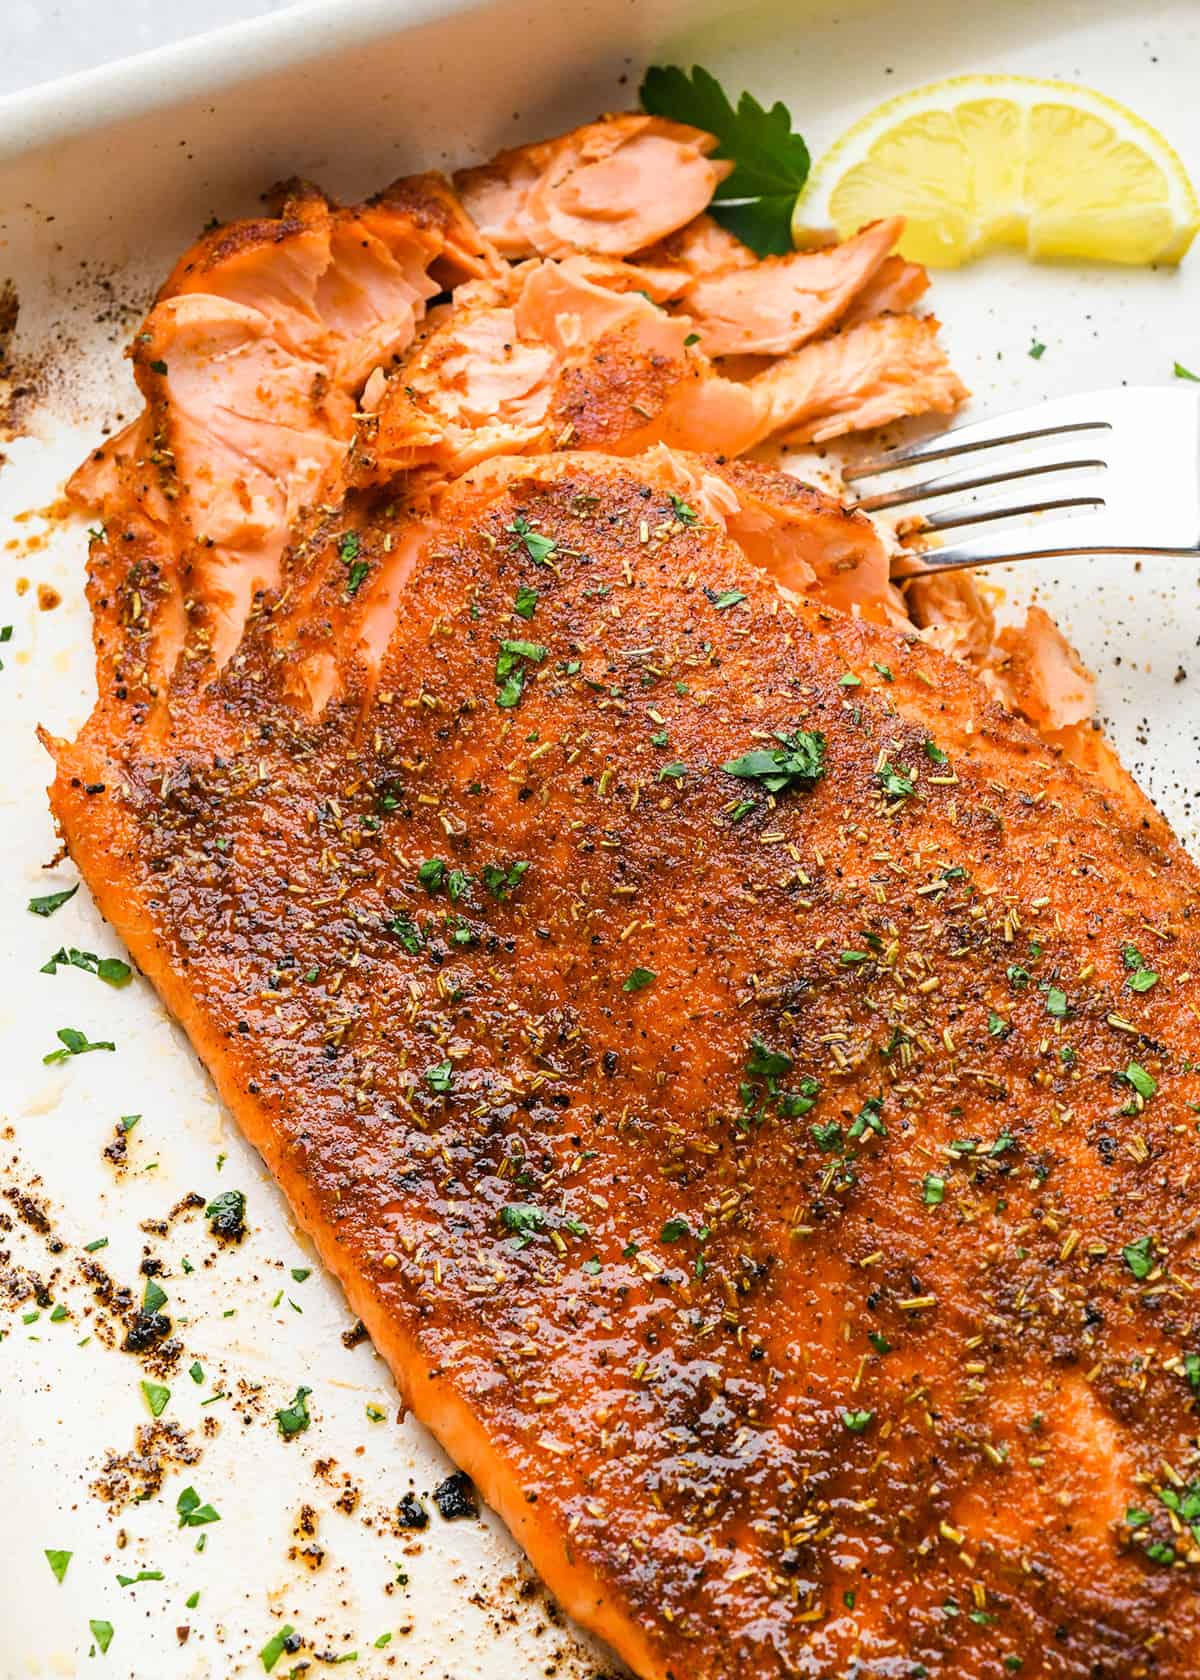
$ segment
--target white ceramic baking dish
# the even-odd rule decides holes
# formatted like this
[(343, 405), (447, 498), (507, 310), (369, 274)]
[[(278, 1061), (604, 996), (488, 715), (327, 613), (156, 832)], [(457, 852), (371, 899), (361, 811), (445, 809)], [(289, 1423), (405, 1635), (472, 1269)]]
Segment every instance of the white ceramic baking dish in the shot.
[[(313, 1265), (276, 1192), (215, 1101), (203, 1072), (141, 981), (114, 993), (83, 971), (37, 972), (60, 944), (109, 953), (114, 944), (82, 892), (49, 921), (25, 913), (25, 898), (75, 879), (69, 863), (44, 872), (56, 849), (42, 791), (49, 771), (33, 725), (71, 732), (87, 712), (92, 684), (81, 525), (41, 515), (87, 444), (134, 406), (120, 348), (152, 285), (210, 214), (242, 214), (276, 177), (302, 172), (343, 195), (368, 191), (407, 169), (458, 161), (632, 101), (646, 61), (704, 61), (733, 86), (784, 98), (816, 148), (879, 98), (930, 78), (1003, 69), (1089, 82), (1150, 116), (1200, 176), (1200, 21), (1194, 1), (1000, 0), (983, 8), (952, 0), (843, 0), (721, 10), (672, 0), (507, 0), (487, 6), (362, 1), (300, 8), (0, 102), (0, 269), (21, 303), (11, 354), (20, 436), (0, 448), (0, 623), (14, 626), (1, 655), (0, 938), (0, 1179), (46, 1207), (61, 1255), (12, 1203), (0, 1237), (0, 1553), (6, 1568), (0, 1675), (232, 1676), (264, 1671), (259, 1650), (286, 1623), (353, 1675), (508, 1679), (592, 1674), (606, 1661), (555, 1619), (495, 1522), (441, 1522), (408, 1538), (388, 1521), (404, 1492), (427, 1493), (449, 1469), (422, 1429), (398, 1418), (398, 1396), (370, 1346), (343, 1347), (347, 1309)], [(1195, 266), (1162, 273), (1030, 267), (1013, 257), (936, 279), (932, 297), (979, 412), (1124, 380), (1169, 382), (1175, 360), (1200, 367)], [(1107, 560), (995, 579), (1013, 601), (1037, 588), (1099, 674), (1101, 706), (1129, 763), (1193, 845), (1200, 827), (1200, 581), (1195, 563)], [(76, 1265), (83, 1245), (107, 1238), (94, 1257), (120, 1282), (136, 1284), (144, 1249), (158, 1256), (187, 1355), (166, 1409), (203, 1451), (193, 1466), (168, 1468), (161, 1494), (111, 1517), (89, 1487), (107, 1450), (127, 1451), (148, 1415), (135, 1363), (112, 1348)], [(207, 1196), (227, 1187), (246, 1191), (252, 1234), (206, 1267), (211, 1245), (195, 1215), (146, 1233), (189, 1190)], [(71, 1024), (118, 1050), (44, 1067), (57, 1027)], [(313, 1427), (288, 1445), (271, 1414), (308, 1385)], [(219, 1524), (179, 1529), (175, 1502), (188, 1484), (221, 1512)], [(62, 1314), (5, 1290), (23, 1266), (39, 1276)], [(102, 1153), (127, 1114), (141, 1114), (119, 1172)], [(74, 1553), (61, 1585), (43, 1557), (47, 1548)], [(303, 1505), (315, 1512), (316, 1539), (292, 1533)], [(325, 1554), (317, 1570), (288, 1554), (311, 1544)], [(52, 612), (38, 607), (38, 583), (62, 596)], [(103, 1657), (89, 1622), (113, 1624)]]

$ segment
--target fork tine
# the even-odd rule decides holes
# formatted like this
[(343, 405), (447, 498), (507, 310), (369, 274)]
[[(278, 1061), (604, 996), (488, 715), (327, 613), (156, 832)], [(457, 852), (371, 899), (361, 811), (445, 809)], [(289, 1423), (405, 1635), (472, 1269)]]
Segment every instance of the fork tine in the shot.
[(1103, 469), (1107, 464), (1097, 457), (1031, 465), (977, 477), (959, 478), (950, 475), (925, 480), (893, 490), (865, 497), (852, 504), (853, 511), (873, 512), (905, 506), (917, 501), (938, 499), (959, 491), (970, 491), (1026, 478), (1090, 468)]
[(1005, 430), (1002, 416), (999, 420), (951, 429), (934, 443), (898, 448), (872, 460), (847, 468), (842, 475), (848, 482), (893, 471), (903, 467), (950, 458), (1013, 444), (1082, 433), (1113, 430), (1108, 421), (1075, 422), (1015, 431)]
[(961, 511), (952, 510), (942, 514), (933, 513), (923, 520), (921, 529), (928, 531), (938, 531), (958, 528), (963, 526), (1075, 508), (1103, 509), (1105, 500), (1099, 496), (1082, 496), (993, 508), (967, 508)]
[(950, 547), (897, 556), (893, 562), (891, 577), (893, 582), (905, 582), (963, 569), (980, 569), (995, 565), (1018, 563), (1029, 559), (1089, 557), (1108, 554), (1200, 558), (1200, 549), (1194, 546), (1172, 547), (1140, 547), (1102, 544), (1072, 545), (1033, 544), (1015, 547), (1001, 538), (986, 535)]

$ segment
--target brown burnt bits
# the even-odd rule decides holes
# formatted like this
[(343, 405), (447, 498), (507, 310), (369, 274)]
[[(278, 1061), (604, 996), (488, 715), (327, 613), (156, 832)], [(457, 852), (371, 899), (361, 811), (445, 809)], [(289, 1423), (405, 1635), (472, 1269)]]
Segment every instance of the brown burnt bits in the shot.
[(431, 1497), (443, 1519), (449, 1521), (479, 1518), (479, 1508), (474, 1486), (470, 1478), (462, 1471), (455, 1471), (434, 1489)]
[(187, 1432), (177, 1423), (162, 1419), (137, 1426), (133, 1448), (123, 1454), (111, 1449), (104, 1456), (98, 1473), (90, 1485), (91, 1491), (115, 1513), (131, 1503), (140, 1503), (159, 1494), (167, 1472), (178, 1466), (191, 1466), (199, 1461), (201, 1454)]
[(401, 1530), (424, 1530), (429, 1525), (429, 1514), (420, 1499), (409, 1491), (401, 1498), (396, 1511), (396, 1524)]

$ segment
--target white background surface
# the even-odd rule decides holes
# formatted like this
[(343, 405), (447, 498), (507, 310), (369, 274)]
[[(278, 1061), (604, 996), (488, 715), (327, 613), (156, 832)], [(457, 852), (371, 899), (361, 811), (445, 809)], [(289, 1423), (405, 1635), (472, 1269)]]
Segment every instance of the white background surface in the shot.
[[(145, 92), (162, 107), (143, 120), (0, 168), (0, 273), (13, 272), (23, 298), (19, 352), (57, 351), (31, 436), (11, 446), (0, 479), (0, 538), (24, 545), (0, 562), (0, 623), (15, 625), (0, 677), (0, 942), (7, 978), (0, 990), (0, 1179), (16, 1159), (23, 1186), (32, 1175), (72, 1256), (102, 1233), (111, 1245), (99, 1255), (118, 1282), (136, 1282), (145, 1221), (189, 1191), (244, 1190), (252, 1236), (187, 1274), (212, 1248), (203, 1220), (182, 1221), (156, 1243), (176, 1324), (207, 1381), (173, 1377), (169, 1416), (193, 1431), (209, 1416), (220, 1426), (195, 1469), (169, 1475), (162, 1496), (121, 1514), (128, 1544), (87, 1488), (106, 1448), (127, 1449), (146, 1414), (133, 1361), (91, 1339), (90, 1298), (65, 1265), (51, 1292), (70, 1312), (56, 1324), (5, 1312), (0, 1350), (0, 1680), (83, 1674), (94, 1680), (229, 1680), (263, 1674), (257, 1652), (285, 1620), (332, 1652), (360, 1651), (346, 1680), (534, 1680), (571, 1641), (509, 1587), (522, 1565), (498, 1524), (432, 1522), (416, 1553), (384, 1520), (406, 1489), (427, 1492), (449, 1468), (422, 1428), (397, 1416), (397, 1392), (369, 1345), (342, 1347), (349, 1311), (293, 1227), (277, 1190), (216, 1102), (204, 1073), (141, 979), (116, 994), (82, 971), (37, 972), (59, 943), (116, 955), (116, 943), (82, 891), (50, 922), (25, 914), (25, 897), (76, 879), (69, 863), (43, 873), (54, 846), (43, 791), (49, 770), (33, 725), (71, 734), (85, 716), (94, 684), (83, 580), (84, 523), (5, 522), (52, 502), (66, 472), (132, 398), (121, 305), (138, 305), (210, 212), (243, 213), (272, 178), (299, 169), (344, 192), (371, 191), (400, 169), (456, 159), (630, 98), (617, 77), (648, 58), (710, 64), (733, 87), (785, 98), (817, 150), (874, 102), (917, 82), (976, 69), (1080, 79), (1119, 97), (1161, 125), (1200, 177), (1200, 11), (1195, 0), (1072, 0), (787, 0), (773, 9), (732, 7), (722, 24), (682, 26), (686, 0), (502, 0), (502, 16), (454, 19), (421, 38), (346, 48), (317, 27), (323, 56), (258, 84), (179, 104), (156, 65)], [(1005, 256), (935, 280), (932, 298), (979, 413), (1124, 381), (1169, 384), (1174, 360), (1200, 369), (1199, 250), (1180, 273), (1033, 266)], [(1124, 756), (1195, 849), (1200, 829), (1200, 582), (1197, 565), (1109, 560), (1004, 578), (1013, 595), (1036, 586), (1098, 674), (1100, 703)], [(255, 0), (0, 0), (0, 86), (152, 44), (196, 25), (267, 9)], [(299, 1501), (315, 1503), (328, 1562), (313, 1576), (286, 1558)], [(222, 1513), (203, 1554), (175, 1524), (175, 1499), (188, 1481)], [(40, 1060), (66, 1023), (117, 1043), (117, 1051), (50, 1068)], [(270, 1416), (303, 1383), (312, 1386), (312, 1429), (288, 1446)], [(331, 1456), (362, 1490), (358, 1514), (345, 1514), (315, 1467)], [(119, 1114), (142, 1113), (121, 1179), (102, 1158)], [(12, 589), (17, 572), (56, 585), (64, 603), (50, 614)], [(88, 1619), (108, 1618), (117, 1630), (106, 1661), (88, 1658)], [(248, 1425), (234, 1403), (201, 1401), (243, 1383), (262, 1386)], [(8, 1242), (45, 1276), (52, 1272), (41, 1241), (20, 1230)], [(559, 1660), (559, 1680), (583, 1680), (599, 1670), (584, 1656)], [(74, 1551), (64, 1584), (51, 1577), (42, 1548)], [(165, 1578), (122, 1589), (115, 1575), (159, 1568)], [(338, 13), (342, 28), (373, 8), (359, 0)], [(29, 42), (31, 16), (57, 38)], [(73, 117), (81, 130), (97, 120), (92, 102)]]
[(0, 0), (0, 95), (95, 66), (233, 22), (287, 9), (292, 0)]

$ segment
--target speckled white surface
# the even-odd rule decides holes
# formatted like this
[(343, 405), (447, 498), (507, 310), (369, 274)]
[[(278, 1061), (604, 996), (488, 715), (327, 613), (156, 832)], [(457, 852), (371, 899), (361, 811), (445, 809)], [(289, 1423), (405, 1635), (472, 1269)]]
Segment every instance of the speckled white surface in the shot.
[(0, 95), (110, 62), (231, 23), (287, 9), (292, 0), (6, 0), (0, 8)]
[[(448, 1468), (426, 1432), (397, 1415), (397, 1392), (369, 1345), (344, 1349), (345, 1302), (312, 1261), (269, 1177), (216, 1102), (204, 1073), (141, 979), (117, 993), (82, 971), (37, 972), (59, 943), (111, 954), (117, 945), (82, 891), (50, 922), (25, 914), (25, 897), (76, 879), (69, 863), (43, 873), (55, 847), (43, 792), (50, 766), (32, 734), (37, 721), (67, 733), (83, 721), (92, 688), (82, 523), (18, 517), (52, 501), (65, 472), (135, 398), (119, 349), (147, 292), (209, 213), (243, 214), (266, 182), (296, 169), (342, 192), (369, 191), (403, 167), (436, 165), (622, 101), (646, 57), (708, 63), (731, 84), (786, 99), (818, 148), (875, 101), (923, 80), (970, 70), (1016, 71), (1083, 80), (1123, 99), (1161, 125), (1200, 177), (1200, 11), (1192, 0), (995, 0), (987, 6), (955, 0), (785, 0), (701, 25), (687, 0), (502, 0), (489, 12), (369, 43), (364, 24), (387, 0), (366, 0), (336, 13), (353, 32), (340, 46), (328, 10), (299, 19), (289, 67), (249, 87), (234, 86), (242, 44), (222, 58), (224, 91), (197, 97), (204, 65), (144, 68), (108, 107), (149, 112), (94, 137), (95, 101), (51, 112), (79, 138), (0, 167), (0, 274), (14, 273), (23, 300), (17, 351), (43, 378), (30, 436), (9, 447), (0, 480), (0, 624), (14, 624), (0, 676), (0, 953), (0, 1182), (34, 1185), (67, 1249), (59, 1260), (21, 1223), (0, 1244), (44, 1278), (68, 1315), (24, 1323), (25, 1302), (0, 1303), (0, 1557), (5, 1561), (0, 1680), (85, 1674), (93, 1680), (226, 1680), (263, 1672), (258, 1652), (281, 1623), (296, 1626), (361, 1680), (572, 1680), (601, 1671), (570, 1639), (510, 1588), (522, 1565), (498, 1523), (432, 1523), (416, 1552), (384, 1519), (407, 1488), (426, 1493)], [(1129, 272), (995, 260), (935, 280), (932, 298), (979, 413), (1118, 382), (1169, 383), (1174, 360), (1200, 369), (1196, 252), (1180, 272)], [(1200, 833), (1200, 566), (1110, 559), (997, 579), (1015, 596), (1037, 587), (1098, 674), (1101, 708), (1125, 757), (1195, 850)], [(100, 1258), (117, 1281), (135, 1285), (144, 1247), (153, 1249), (186, 1350), (166, 1415), (190, 1430), (216, 1425), (197, 1466), (169, 1474), (162, 1494), (112, 1519), (87, 1491), (105, 1448), (127, 1449), (146, 1413), (132, 1359), (103, 1345), (78, 1265), (84, 1243), (108, 1237)], [(88, 12), (87, 30), (50, 67), (75, 68), (97, 42), (182, 20), (172, 0), (56, 0), (65, 21)], [(246, 1191), (251, 1235), (241, 1249), (217, 1253), (196, 1215), (154, 1238), (139, 1227), (192, 1189), (206, 1196), (227, 1187)], [(202, 1554), (175, 1519), (175, 1500), (188, 1481), (221, 1511)], [(328, 1560), (313, 1574), (288, 1557), (297, 1507), (312, 1502)], [(118, 1047), (56, 1068), (41, 1061), (66, 1023)], [(271, 1420), (301, 1382), (312, 1387), (312, 1429), (288, 1446)], [(122, 1176), (102, 1158), (120, 1114), (141, 1113)], [(64, 601), (50, 614), (13, 588), (18, 575), (56, 586)], [(115, 1627), (107, 1658), (89, 1658), (89, 1620)], [(47, 1547), (75, 1553), (61, 1586), (42, 1557)], [(254, 0), (217, 0), (205, 21), (250, 11)], [(356, 1513), (337, 1507), (343, 1474), (360, 1489)], [(20, 28), (56, 7), (15, 0)], [(23, 86), (51, 48), (25, 46)], [(122, 1588), (116, 1576), (147, 1569), (164, 1576)], [(21, 53), (0, 53), (0, 77), (8, 84)], [(10, 47), (14, 1), (7, 0), (0, 42)]]

